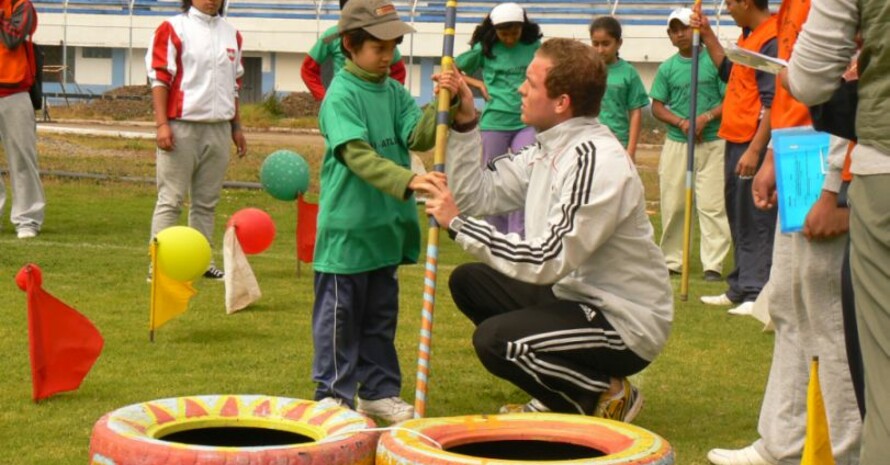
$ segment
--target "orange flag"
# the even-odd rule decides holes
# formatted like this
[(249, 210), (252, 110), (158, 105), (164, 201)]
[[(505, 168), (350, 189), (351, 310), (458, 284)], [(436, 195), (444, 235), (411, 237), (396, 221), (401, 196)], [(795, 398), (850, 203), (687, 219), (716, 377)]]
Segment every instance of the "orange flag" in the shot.
[(151, 241), (150, 252), (152, 267), (152, 275), (150, 305), (150, 339), (153, 340), (153, 331), (173, 318), (185, 312), (191, 299), (197, 293), (190, 281), (181, 282), (167, 276), (160, 268), (157, 263), (157, 241)]
[(830, 440), (829, 427), (818, 377), (818, 357), (814, 357), (811, 363), (811, 367), (807, 395), (807, 416), (806, 433), (801, 465), (835, 465)]
[(29, 343), (32, 377), (32, 398), (35, 402), (61, 392), (76, 390), (80, 385), (101, 353), (104, 343), (102, 336), (93, 324), (84, 316), (42, 289), (42, 272), (36, 264), (27, 264), (19, 271), (15, 279), (18, 287), (27, 293), (28, 312)]

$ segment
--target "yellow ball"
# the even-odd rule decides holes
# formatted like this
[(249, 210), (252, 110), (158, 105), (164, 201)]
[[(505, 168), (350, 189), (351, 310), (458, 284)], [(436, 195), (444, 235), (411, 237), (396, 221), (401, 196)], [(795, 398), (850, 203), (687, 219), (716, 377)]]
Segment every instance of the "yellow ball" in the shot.
[(211, 255), (211, 248), (206, 238), (194, 228), (183, 226), (172, 226), (161, 231), (156, 235), (157, 245), (157, 258), (158, 266), (162, 272), (171, 278), (178, 281), (191, 281), (202, 275), (207, 269), (210, 263)]

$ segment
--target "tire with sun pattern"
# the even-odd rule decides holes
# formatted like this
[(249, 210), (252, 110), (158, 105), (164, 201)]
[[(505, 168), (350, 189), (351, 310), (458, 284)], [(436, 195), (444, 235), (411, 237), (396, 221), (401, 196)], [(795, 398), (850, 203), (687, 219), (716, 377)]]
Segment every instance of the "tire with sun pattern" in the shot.
[(363, 430), (376, 427), (373, 421), (347, 408), (331, 403), (257, 395), (210, 395), (162, 399), (123, 407), (104, 415), (94, 426), (90, 443), (90, 465), (230, 465), (239, 464), (262, 465), (372, 465), (379, 433)]
[[(400, 423), (397, 430), (387, 431), (381, 436), (377, 449), (376, 465), (424, 464), (449, 465), (455, 464), (468, 465), (548, 464), (575, 465), (674, 465), (674, 455), (670, 444), (658, 435), (639, 427), (625, 423), (586, 416), (544, 413), (521, 413), (514, 414), (415, 419)], [(571, 458), (550, 459), (535, 457), (521, 448), (523, 444), (557, 443), (570, 449)], [(494, 444), (493, 449), (498, 451), (494, 457), (452, 451), (465, 451), (486, 443)], [(510, 455), (519, 457), (503, 458)]]

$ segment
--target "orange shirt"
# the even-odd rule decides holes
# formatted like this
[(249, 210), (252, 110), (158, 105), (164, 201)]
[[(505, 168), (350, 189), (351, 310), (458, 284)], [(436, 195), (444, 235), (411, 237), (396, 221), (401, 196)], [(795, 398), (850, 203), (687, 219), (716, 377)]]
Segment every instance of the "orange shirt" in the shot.
[[(778, 27), (777, 35), (778, 49), (778, 58), (788, 61), (791, 57), (792, 51), (803, 25), (807, 18), (810, 7), (810, 0), (783, 0), (777, 15)], [(771, 128), (776, 129), (811, 125), (812, 123), (808, 107), (794, 99), (781, 83), (777, 82), (771, 113)]]
[[(736, 143), (746, 143), (753, 139), (759, 123), (762, 106), (759, 93), (755, 71), (753, 68), (739, 65), (733, 65), (727, 86), (723, 109), (722, 123), (718, 135), (725, 140)], [(759, 53), (762, 47), (770, 40), (776, 37), (777, 29), (777, 21), (775, 16), (771, 16), (750, 33), (747, 37), (742, 36), (738, 41), (738, 46), (745, 49)]]
[[(20, 45), (11, 50), (0, 40), (0, 84), (0, 96), (10, 95), (28, 90), (33, 82), (35, 67), (31, 49), (30, 39), (22, 41)], [(36, 17), (28, 19), (28, 16), (34, 15), (34, 11), (30, 4), (24, 5), (22, 24), (23, 28), (6, 27), (14, 12), (24, 0), (14, 0), (10, 1), (0, 0), (0, 11), (3, 15), (4, 27), (4, 34), (16, 38), (29, 36), (36, 27)], [(24, 31), (25, 24), (31, 24), (33, 28), (29, 31)]]

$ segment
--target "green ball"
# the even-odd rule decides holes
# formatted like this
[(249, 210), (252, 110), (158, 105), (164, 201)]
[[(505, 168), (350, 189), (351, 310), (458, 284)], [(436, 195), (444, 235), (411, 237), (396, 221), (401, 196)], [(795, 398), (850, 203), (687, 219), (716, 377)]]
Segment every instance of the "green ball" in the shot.
[(278, 150), (267, 156), (262, 165), (260, 175), (262, 187), (274, 198), (286, 201), (292, 201), (307, 190), (309, 183), (309, 165), (301, 155), (289, 150)]

